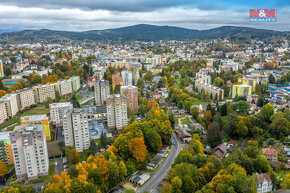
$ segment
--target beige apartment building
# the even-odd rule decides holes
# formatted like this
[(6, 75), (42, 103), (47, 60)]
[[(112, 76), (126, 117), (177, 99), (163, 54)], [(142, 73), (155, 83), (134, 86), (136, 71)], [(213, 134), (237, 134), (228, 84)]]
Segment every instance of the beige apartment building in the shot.
[(17, 99), (17, 95), (15, 94), (6, 94), (5, 96), (0, 99), (0, 102), (4, 102), (6, 104), (6, 108), (8, 117), (14, 117), (19, 111), (19, 109)]
[(88, 149), (90, 145), (90, 137), (89, 133), (88, 116), (87, 111), (83, 109), (68, 109), (63, 112), (63, 124), (64, 138), (65, 146), (74, 146), (78, 152), (82, 152), (84, 150)]
[(32, 105), (36, 104), (36, 102), (35, 93), (33, 89), (29, 88), (23, 88), (25, 89), (18, 90), (12, 93), (17, 95), (17, 99), (19, 107), (19, 110), (22, 110), (26, 108), (26, 107), (30, 107)]
[(56, 91), (58, 91), (61, 97), (62, 96), (67, 95), (72, 93), (73, 92), (72, 87), (72, 81), (68, 80), (65, 80), (57, 82), (54, 84), (55, 86)]
[(21, 125), (23, 126), (16, 126), (10, 134), (10, 139), (11, 143), (16, 174), (17, 178), (28, 178), (28, 180), (33, 180), (39, 177), (48, 175), (49, 167), (49, 163), (47, 147), (43, 125), (33, 125), (27, 126)]
[(62, 126), (63, 112), (68, 109), (72, 109), (73, 107), (73, 105), (69, 102), (66, 102), (62, 103), (54, 103), (49, 105), (50, 113), (51, 122), (52, 124), (58, 126), (56, 127), (61, 126)]
[(41, 103), (46, 102), (48, 98), (55, 99), (55, 86), (52, 84), (44, 84), (46, 85), (41, 85), (33, 87), (35, 92), (35, 95), (37, 103)]
[(127, 104), (126, 97), (123, 95), (116, 94), (114, 95), (110, 95), (107, 97), (107, 101), (106, 105), (107, 109), (107, 113), (108, 127), (111, 128), (121, 129), (125, 128), (128, 124), (127, 115), (127, 107), (126, 102)]
[(136, 113), (137, 111), (138, 113), (138, 88), (135, 86), (121, 86), (121, 94), (123, 94), (126, 98), (127, 103), (127, 107), (131, 108), (129, 109)]
[(8, 119), (8, 115), (7, 112), (8, 114), (6, 106), (6, 102), (2, 101), (0, 101), (0, 124), (1, 124), (7, 120)]
[(110, 96), (110, 88), (109, 81), (107, 80), (96, 80), (94, 84), (95, 90), (95, 96), (96, 106), (100, 106), (104, 105), (108, 96), (109, 94)]

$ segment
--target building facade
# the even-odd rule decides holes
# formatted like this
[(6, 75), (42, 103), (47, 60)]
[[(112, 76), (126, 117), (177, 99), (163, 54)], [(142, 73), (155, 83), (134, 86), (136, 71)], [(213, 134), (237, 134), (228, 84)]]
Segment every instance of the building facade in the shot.
[(0, 78), (4, 77), (4, 70), (2, 60), (0, 60)]
[(73, 93), (72, 86), (72, 81), (68, 80), (65, 80), (57, 82), (53, 85), (55, 85), (55, 90), (58, 91), (60, 96), (62, 96), (66, 95), (71, 94)]
[(203, 90), (206, 94), (207, 92), (211, 97), (212, 95), (212, 99), (223, 100), (224, 98), (224, 90), (209, 84), (208, 83), (196, 81), (195, 84), (195, 88), (201, 93)]
[(25, 89), (18, 90), (13, 93), (17, 95), (17, 99), (19, 107), (19, 110), (22, 110), (26, 108), (32, 106), (30, 105), (35, 105), (36, 103), (35, 93), (33, 89), (29, 88), (23, 88)]
[(8, 118), (8, 112), (6, 106), (7, 108), (6, 102), (4, 101), (0, 101), (0, 124), (1, 124), (7, 120)]
[(243, 77), (239, 78), (238, 77), (238, 82), (240, 82), (244, 85), (248, 85), (252, 87), (251, 89), (253, 93), (254, 91), (255, 93), (255, 90), (257, 82), (257, 77), (255, 76), (246, 75), (246, 76), (244, 75)]
[(132, 76), (132, 72), (128, 70), (123, 70), (121, 73), (123, 81), (123, 86), (128, 86), (132, 85), (132, 80), (133, 80)]
[(6, 165), (10, 165), (14, 163), (12, 150), (11, 145), (9, 133), (11, 132), (1, 132), (0, 135), (0, 160), (6, 164)]
[(236, 84), (237, 85), (233, 85), (232, 88), (232, 98), (235, 98), (237, 96), (243, 96), (247, 98), (247, 96), (251, 95), (252, 91), (252, 87), (250, 85)]
[(43, 125), (33, 125), (27, 126), (23, 125), (21, 126), (16, 126), (11, 134), (10, 132), (10, 137), (11, 143), (16, 174), (17, 178), (28, 178), (28, 180), (33, 180), (39, 177), (48, 175), (49, 168), (49, 164), (47, 147)]
[(69, 102), (65, 102), (63, 103), (54, 103), (49, 105), (50, 113), (51, 123), (56, 126), (58, 126), (56, 127), (62, 126), (62, 119), (64, 110), (71, 109), (73, 108), (73, 105)]
[(127, 114), (127, 107), (126, 102), (127, 104), (126, 97), (123, 95), (115, 94), (117, 95), (109, 95), (107, 99), (107, 113), (108, 127), (111, 128), (122, 129), (128, 125)]
[(273, 188), (273, 186), (272, 181), (270, 177), (267, 173), (263, 173), (261, 174), (256, 174), (257, 178), (257, 192), (260, 193), (272, 192)]
[(43, 125), (45, 133), (45, 137), (47, 141), (50, 141), (51, 139), (51, 135), (50, 131), (49, 120), (46, 114), (40, 114), (42, 115), (37, 115), (25, 116), (21, 117), (20, 121), (22, 126), (23, 125), (28, 126), (32, 124), (39, 124)]
[(67, 80), (71, 81), (72, 86), (72, 90), (75, 91), (79, 90), (81, 86), (80, 80), (80, 76), (74, 76), (69, 79)]
[(63, 116), (63, 126), (64, 136), (65, 146), (74, 146), (77, 151), (80, 152), (89, 148), (90, 144), (90, 137), (89, 133), (88, 116), (87, 111), (83, 109), (68, 109), (64, 111)]
[(97, 106), (101, 106), (105, 104), (107, 96), (110, 95), (110, 88), (109, 81), (107, 80), (96, 80), (94, 84), (95, 90), (95, 101)]
[(35, 92), (35, 95), (37, 103), (41, 103), (46, 102), (48, 98), (55, 99), (55, 88), (54, 84), (47, 84), (45, 85), (41, 85), (33, 87)]
[(15, 94), (6, 94), (5, 96), (0, 99), (0, 102), (4, 102), (6, 104), (6, 108), (8, 117), (14, 117), (19, 111), (19, 107), (17, 99), (17, 95)]
[(120, 92), (121, 90), (121, 94), (123, 94), (126, 98), (127, 103), (127, 107), (129, 107), (132, 111), (136, 113), (137, 111), (138, 113), (138, 88), (135, 86), (122, 86)]

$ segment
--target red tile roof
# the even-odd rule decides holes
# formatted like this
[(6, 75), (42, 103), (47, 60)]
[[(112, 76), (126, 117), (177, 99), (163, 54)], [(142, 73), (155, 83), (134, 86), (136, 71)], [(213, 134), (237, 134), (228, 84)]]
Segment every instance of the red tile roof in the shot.
[(278, 155), (277, 151), (273, 148), (271, 147), (267, 147), (269, 148), (262, 148), (263, 154), (266, 155), (274, 156), (278, 156)]

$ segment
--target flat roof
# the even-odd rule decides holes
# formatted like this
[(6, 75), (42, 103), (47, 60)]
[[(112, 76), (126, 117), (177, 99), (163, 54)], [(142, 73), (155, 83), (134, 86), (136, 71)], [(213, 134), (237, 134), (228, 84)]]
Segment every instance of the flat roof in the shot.
[(33, 121), (37, 121), (41, 120), (48, 119), (47, 115), (45, 114), (39, 114), (41, 115), (37, 115), (23, 116), (21, 118), (21, 122)]

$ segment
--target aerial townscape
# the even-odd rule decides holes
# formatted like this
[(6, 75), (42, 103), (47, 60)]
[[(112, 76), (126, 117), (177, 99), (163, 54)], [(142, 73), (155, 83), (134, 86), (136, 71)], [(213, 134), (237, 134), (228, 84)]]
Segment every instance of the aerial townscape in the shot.
[(79, 31), (38, 29), (7, 31), (0, 32), (0, 191), (4, 193), (32, 193), (36, 192), (51, 193), (190, 193), (244, 193), (287, 192), (290, 188), (290, 31), (260, 29), (253, 27), (242, 27), (228, 26), (199, 30), (159, 25), (138, 24), (126, 27), (101, 30)]

